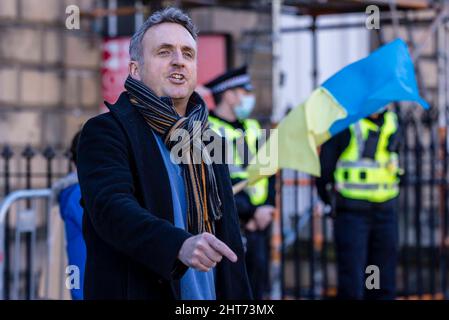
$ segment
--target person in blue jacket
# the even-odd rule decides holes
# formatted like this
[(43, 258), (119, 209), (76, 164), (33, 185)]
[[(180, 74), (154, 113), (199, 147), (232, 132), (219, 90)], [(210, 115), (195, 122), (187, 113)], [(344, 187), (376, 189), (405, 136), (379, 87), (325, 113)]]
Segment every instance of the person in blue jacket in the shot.
[[(77, 180), (77, 175), (76, 170), (61, 180), (62, 181), (66, 180), (67, 184), (59, 194), (58, 201), (60, 208), (60, 213), (65, 225), (66, 245), (69, 266), (76, 266), (79, 276), (79, 281), (73, 281), (71, 291), (72, 300), (83, 300), (84, 271), (86, 256), (86, 248), (82, 232), (82, 226), (83, 210), (80, 204), (81, 195), (80, 190), (80, 186)], [(76, 150), (78, 143), (80, 132), (78, 132), (73, 138), (70, 150), (71, 154), (71, 160), (74, 164), (76, 169)]]

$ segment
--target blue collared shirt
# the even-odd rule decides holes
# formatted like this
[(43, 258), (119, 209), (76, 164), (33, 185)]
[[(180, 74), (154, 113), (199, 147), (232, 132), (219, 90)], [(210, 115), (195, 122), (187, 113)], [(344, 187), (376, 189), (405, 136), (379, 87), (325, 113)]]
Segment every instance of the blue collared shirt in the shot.
[[(170, 157), (170, 153), (159, 135), (153, 132), (159, 147), (168, 173), (172, 195), (174, 218), (174, 222), (176, 227), (186, 230), (187, 229), (186, 224), (187, 202), (185, 192), (185, 188), (181, 166), (171, 161)], [(216, 300), (214, 269), (204, 272), (189, 268), (181, 279), (181, 300)]]

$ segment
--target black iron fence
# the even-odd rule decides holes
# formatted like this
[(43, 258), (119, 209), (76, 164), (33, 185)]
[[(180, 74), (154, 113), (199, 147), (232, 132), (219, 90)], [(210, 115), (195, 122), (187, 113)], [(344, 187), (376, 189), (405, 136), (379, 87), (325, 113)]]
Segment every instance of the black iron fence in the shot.
[[(448, 222), (449, 218), (448, 197), (448, 147), (447, 130), (442, 125), (437, 113), (433, 110), (421, 114), (405, 110), (399, 116), (401, 131), (400, 165), (404, 170), (400, 185), (401, 191), (397, 204), (399, 223), (399, 263), (397, 271), (398, 298), (440, 299), (449, 297), (448, 284)], [(301, 299), (325, 299), (334, 297), (336, 293), (337, 277), (334, 241), (333, 240), (333, 218), (328, 214), (324, 213), (314, 189), (314, 182), (307, 175), (285, 169), (279, 176), (278, 191), (283, 195), (279, 199), (281, 234), (274, 234), (273, 289), (274, 296)], [(280, 280), (276, 283), (277, 275)]]
[[(0, 169), (0, 184), (4, 196), (13, 191), (21, 189), (44, 188), (51, 187), (52, 183), (72, 171), (71, 155), (67, 148), (60, 148), (49, 146), (42, 148), (35, 148), (29, 145), (22, 147), (12, 147), (9, 145), (4, 145), (1, 150), (0, 156), (1, 160)], [(5, 239), (5, 250), (3, 259), (5, 263), (4, 276), (4, 295), (5, 299), (9, 299), (11, 290), (10, 286), (12, 279), (12, 254), (11, 249), (13, 245), (14, 237), (14, 223), (9, 212), (6, 218)], [(31, 233), (26, 233), (24, 237), (20, 240), (25, 248), (25, 262), (20, 272), (24, 284), (23, 293), (23, 298), (30, 299), (30, 283), (31, 273), (30, 264), (32, 252), (31, 251)], [(45, 219), (39, 223), (37, 230), (37, 241), (43, 243), (48, 235), (46, 233), (46, 223)], [(29, 208), (31, 204), (28, 200), (24, 207)]]

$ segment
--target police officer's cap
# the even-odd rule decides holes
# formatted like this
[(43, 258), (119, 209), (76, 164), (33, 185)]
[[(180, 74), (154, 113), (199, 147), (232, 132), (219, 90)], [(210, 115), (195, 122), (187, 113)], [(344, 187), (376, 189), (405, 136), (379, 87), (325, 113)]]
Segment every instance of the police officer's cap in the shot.
[(227, 90), (237, 88), (242, 88), (248, 91), (252, 91), (253, 87), (251, 83), (251, 79), (249, 74), (247, 71), (247, 66), (242, 66), (242, 67), (228, 71), (205, 84), (205, 86), (211, 90), (213, 95), (219, 94)]

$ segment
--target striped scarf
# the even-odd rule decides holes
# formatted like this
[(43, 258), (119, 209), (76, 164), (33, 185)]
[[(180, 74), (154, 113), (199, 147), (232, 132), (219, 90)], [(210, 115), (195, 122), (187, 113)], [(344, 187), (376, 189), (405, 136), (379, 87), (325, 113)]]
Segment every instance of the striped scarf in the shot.
[[(195, 91), (190, 99), (185, 118), (179, 116), (170, 99), (157, 97), (145, 84), (128, 76), (125, 87), (130, 96), (130, 101), (137, 109), (151, 128), (162, 137), (165, 144), (170, 152), (176, 144), (181, 143), (183, 173), (187, 202), (187, 221), (188, 231), (194, 234), (205, 232), (215, 233), (215, 221), (221, 219), (221, 204), (214, 172), (208, 151), (201, 139), (201, 135), (208, 129), (208, 111), (204, 102)], [(179, 132), (175, 129), (185, 129), (189, 136), (179, 140)]]

